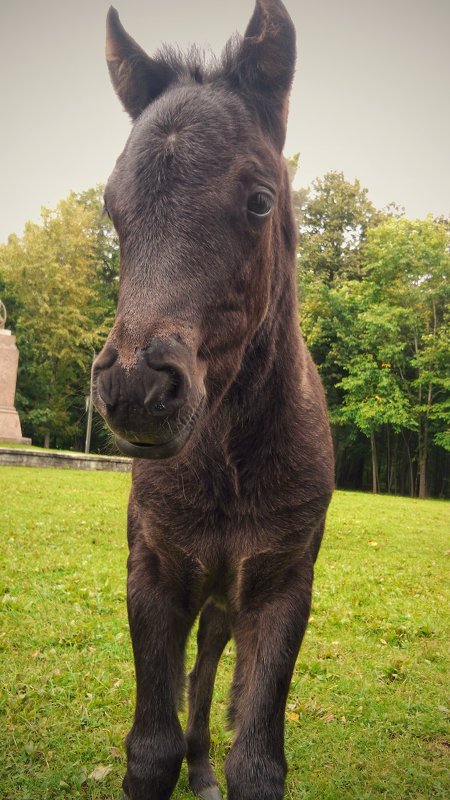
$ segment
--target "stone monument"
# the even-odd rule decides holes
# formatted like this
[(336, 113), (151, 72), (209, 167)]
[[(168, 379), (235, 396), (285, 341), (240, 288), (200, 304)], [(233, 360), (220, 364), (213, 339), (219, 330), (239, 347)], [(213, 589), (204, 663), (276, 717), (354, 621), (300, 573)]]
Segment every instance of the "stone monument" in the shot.
[(6, 327), (7, 314), (5, 306), (0, 299), (0, 441), (10, 443), (31, 444), (31, 439), (22, 437), (20, 420), (14, 405), (19, 354), (16, 344), (16, 339)]

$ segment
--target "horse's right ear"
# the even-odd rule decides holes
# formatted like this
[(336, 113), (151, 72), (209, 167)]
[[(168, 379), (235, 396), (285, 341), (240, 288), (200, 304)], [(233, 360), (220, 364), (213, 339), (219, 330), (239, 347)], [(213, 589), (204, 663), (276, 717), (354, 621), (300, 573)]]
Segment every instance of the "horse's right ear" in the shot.
[(167, 64), (149, 57), (145, 52), (124, 29), (121, 23), (116, 9), (111, 6), (107, 15), (106, 32), (106, 57), (112, 84), (125, 109), (134, 121), (146, 107), (163, 92), (175, 77), (171, 69)]

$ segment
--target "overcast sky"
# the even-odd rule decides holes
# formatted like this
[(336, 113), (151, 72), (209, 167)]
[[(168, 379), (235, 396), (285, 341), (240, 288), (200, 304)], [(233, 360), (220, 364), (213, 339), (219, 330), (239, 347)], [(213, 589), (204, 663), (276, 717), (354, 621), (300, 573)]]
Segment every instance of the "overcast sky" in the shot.
[[(405, 207), (410, 218), (450, 212), (450, 80), (450, 0), (285, 0), (298, 32), (298, 57), (285, 154), (302, 153), (296, 184), (304, 186), (329, 170), (343, 171), (349, 181), (358, 176), (379, 208), (394, 200)], [(0, 87), (1, 106), (0, 153), (0, 242), (11, 232), (21, 233), (26, 219), (38, 220), (41, 204), (52, 207), (72, 189), (78, 191), (105, 182), (126, 139), (130, 124), (113, 92), (104, 60), (104, 22), (109, 3), (105, 0), (0, 0)], [(150, 54), (163, 42), (198, 43), (219, 52), (235, 29), (243, 33), (254, 6), (250, 0), (114, 0), (124, 26)]]

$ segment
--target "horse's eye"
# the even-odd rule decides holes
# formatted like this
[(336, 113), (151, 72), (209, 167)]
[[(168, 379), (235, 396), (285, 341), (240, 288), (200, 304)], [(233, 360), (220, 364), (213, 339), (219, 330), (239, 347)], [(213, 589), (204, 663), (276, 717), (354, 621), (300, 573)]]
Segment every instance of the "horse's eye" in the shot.
[(255, 216), (262, 217), (269, 215), (272, 209), (272, 199), (270, 195), (264, 192), (259, 191), (254, 193), (248, 198), (247, 209), (250, 214)]

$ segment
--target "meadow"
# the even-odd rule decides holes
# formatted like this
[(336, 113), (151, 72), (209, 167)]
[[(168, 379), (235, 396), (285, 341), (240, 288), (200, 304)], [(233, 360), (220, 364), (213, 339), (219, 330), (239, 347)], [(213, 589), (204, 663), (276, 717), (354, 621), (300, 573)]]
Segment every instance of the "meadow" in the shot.
[[(312, 617), (295, 670), (286, 715), (286, 754), (290, 766), (285, 800), (394, 800), (446, 798), (450, 795), (448, 714), (448, 577), (450, 504), (336, 491), (331, 507), (325, 539), (317, 564)], [(126, 546), (125, 515), (130, 475), (2, 466), (0, 519), (1, 564), (0, 591), (2, 681), (0, 689), (0, 797), (4, 800), (111, 800), (119, 797), (124, 765), (123, 739), (131, 723), (134, 698), (134, 678), (125, 607)], [(224, 790), (223, 762), (233, 737), (224, 724), (235, 651), (229, 645), (220, 664), (213, 707), (211, 757)], [(192, 800), (184, 764), (173, 800)], [(187, 653), (188, 670), (196, 652), (192, 636)]]

